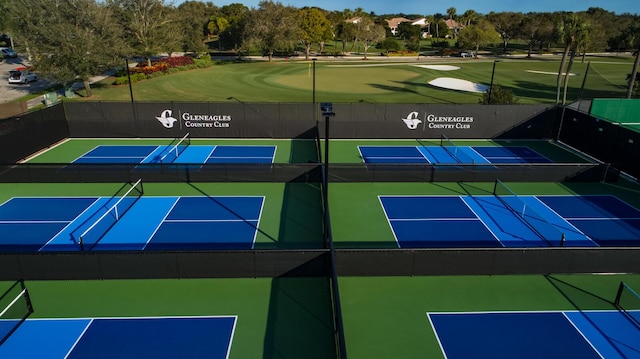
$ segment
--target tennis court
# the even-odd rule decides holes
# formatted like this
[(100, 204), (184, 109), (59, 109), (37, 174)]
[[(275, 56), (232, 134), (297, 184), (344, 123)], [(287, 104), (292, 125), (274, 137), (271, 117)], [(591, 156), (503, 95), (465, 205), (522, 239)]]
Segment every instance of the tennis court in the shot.
[(27, 319), (22, 322), (15, 320), (0, 321), (0, 336), (11, 327), (12, 332), (0, 346), (0, 357), (7, 358), (163, 358), (227, 358), (230, 350), (237, 318), (232, 316), (220, 317), (190, 316), (186, 317), (139, 317), (105, 318), (63, 318)]
[(636, 311), (629, 313), (611, 310), (612, 311), (550, 311), (522, 312), (476, 312), (426, 313), (436, 334), (443, 352), (447, 359), (485, 358), (621, 358), (635, 358), (640, 356), (640, 312)]
[(170, 146), (160, 145), (156, 146), (142, 145), (99, 145), (76, 159), (71, 163), (84, 164), (129, 164), (160, 163), (164, 164), (171, 163), (199, 164), (208, 163), (272, 163), (275, 156), (276, 146), (263, 146), (195, 145), (191, 146), (181, 145)]
[(387, 163), (420, 164), (428, 163), (435, 164), (501, 164), (532, 163), (552, 163), (552, 161), (526, 146), (453, 146), (358, 146), (362, 158), (365, 163)]
[(603, 246), (640, 246), (640, 211), (614, 196), (603, 195), (577, 196), (518, 196), (502, 184), (498, 183), (494, 196), (379, 196), (380, 201), (400, 248), (467, 247), (492, 248), (507, 247), (534, 247), (565, 246), (580, 247)]
[[(637, 321), (640, 317), (640, 299), (632, 289), (638, 287), (638, 275), (562, 275), (528, 276), (512, 275), (508, 276), (379, 277), (340, 277), (340, 287), (349, 357), (448, 358), (621, 358), (640, 358), (640, 327)], [(618, 295), (620, 281), (629, 286)]]
[(0, 358), (191, 358), (261, 358), (266, 357), (326, 359), (335, 357), (328, 279), (318, 278), (235, 278), (102, 280), (26, 281), (23, 288), (27, 288), (32, 307), (29, 312), (21, 295), (21, 284), (0, 281)]
[(122, 187), (124, 194), (111, 197), (13, 197), (0, 206), (0, 232), (4, 234), (0, 240), (0, 247), (3, 252), (112, 250), (189, 250), (220, 249), (251, 249), (254, 245), (265, 196), (162, 196), (142, 197), (143, 191), (141, 182)]

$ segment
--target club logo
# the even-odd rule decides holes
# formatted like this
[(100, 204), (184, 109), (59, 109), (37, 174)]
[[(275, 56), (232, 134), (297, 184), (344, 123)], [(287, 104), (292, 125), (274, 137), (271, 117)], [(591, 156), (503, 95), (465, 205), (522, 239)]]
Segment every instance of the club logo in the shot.
[(161, 114), (161, 116), (156, 116), (156, 119), (166, 128), (173, 128), (174, 125), (177, 120), (176, 118), (172, 117), (172, 111), (170, 110), (164, 110)]
[(408, 118), (403, 118), (402, 121), (404, 122), (408, 129), (413, 130), (417, 129), (417, 126), (422, 122), (418, 117), (418, 112), (415, 111), (410, 113), (407, 117)]

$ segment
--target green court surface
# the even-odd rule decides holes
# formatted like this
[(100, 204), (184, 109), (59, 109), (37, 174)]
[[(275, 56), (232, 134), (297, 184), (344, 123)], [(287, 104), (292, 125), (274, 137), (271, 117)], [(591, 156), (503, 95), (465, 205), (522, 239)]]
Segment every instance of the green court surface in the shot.
[[(399, 183), (377, 183), (332, 183), (329, 187), (329, 199), (333, 240), (336, 248), (397, 248), (397, 243), (386, 218), (378, 196), (383, 195), (448, 195), (452, 196), (475, 195), (492, 195), (494, 183), (419, 183), (415, 182)], [(602, 195), (609, 194), (617, 196), (635, 207), (640, 209), (640, 186), (630, 182), (621, 181), (617, 183), (576, 183), (512, 182), (508, 183), (509, 187), (520, 195), (584, 195), (595, 194)]]
[[(333, 321), (328, 278), (285, 278), (263, 279), (123, 280), (87, 281), (33, 281), (25, 283), (30, 295), (34, 310), (30, 318), (79, 318), (112, 317), (197, 316), (217, 316), (234, 315), (238, 316), (229, 358), (306, 358), (323, 359), (335, 357), (333, 333)], [(1, 294), (13, 283), (0, 282)], [(33, 338), (33, 345), (37, 345), (39, 338)]]
[(640, 288), (640, 275), (574, 275), (514, 276), (449, 276), (427, 277), (340, 277), (339, 281), (348, 358), (352, 359), (375, 358), (444, 358), (426, 315), (427, 312), (515, 311), (594, 310), (615, 310), (613, 304), (620, 281), (624, 281), (632, 287)]
[[(237, 315), (238, 319), (232, 342), (229, 358), (279, 358), (283, 359), (312, 358), (324, 359), (335, 357), (332, 323), (332, 310), (328, 280), (321, 278), (260, 278), (256, 279), (180, 279), (170, 280), (26, 281), (34, 309), (30, 318), (68, 318), (170, 316)], [(620, 280), (636, 288), (640, 287), (640, 275), (577, 275), (511, 276), (374, 277), (339, 277), (347, 355), (352, 359), (375, 358), (444, 358), (426, 315), (427, 312), (599, 310), (613, 310), (613, 302)], [(0, 288), (4, 290), (14, 283), (0, 281)]]

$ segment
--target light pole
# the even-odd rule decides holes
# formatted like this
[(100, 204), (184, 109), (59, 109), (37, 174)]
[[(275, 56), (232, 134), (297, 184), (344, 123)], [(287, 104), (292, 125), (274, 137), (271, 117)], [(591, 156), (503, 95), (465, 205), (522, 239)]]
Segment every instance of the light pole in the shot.
[(226, 99), (228, 100), (232, 100), (236, 101), (242, 105), (243, 113), (243, 120), (247, 119), (246, 118), (246, 104), (242, 101), (232, 96), (231, 96)]
[(487, 104), (491, 104), (492, 91), (494, 79), (495, 71), (496, 67), (496, 63), (500, 62), (500, 60), (495, 60), (493, 63), (493, 68), (492, 72), (490, 85)]
[(335, 117), (335, 113), (333, 111), (332, 103), (321, 103), (320, 106), (325, 122), (325, 139), (324, 162), (324, 176), (323, 182), (324, 186), (323, 191), (323, 196), (325, 208), (324, 219), (324, 240), (325, 248), (329, 248), (329, 238), (328, 233), (329, 229), (328, 210), (328, 184), (329, 180), (328, 176), (329, 164), (329, 141), (330, 137), (329, 132), (329, 120), (331, 117)]
[(312, 58), (312, 102), (313, 112), (312, 114), (314, 122), (317, 124), (318, 118), (317, 114), (316, 97), (316, 58)]
[(316, 99), (316, 63), (317, 59), (316, 58), (312, 58), (312, 79), (313, 77), (312, 84), (312, 102), (315, 109)]
[(132, 85), (131, 81), (129, 65), (128, 58), (125, 58), (125, 62), (128, 80), (129, 88), (130, 93), (131, 103), (134, 103), (134, 99), (132, 89)]

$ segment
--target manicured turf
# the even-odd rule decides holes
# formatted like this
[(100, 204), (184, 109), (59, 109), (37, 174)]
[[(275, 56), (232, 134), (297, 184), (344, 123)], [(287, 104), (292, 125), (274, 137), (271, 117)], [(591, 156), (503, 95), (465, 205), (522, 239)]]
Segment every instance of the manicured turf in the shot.
[[(556, 81), (560, 58), (553, 56), (540, 56), (533, 59), (523, 59), (501, 58), (493, 72), (494, 58), (469, 59), (443, 58), (409, 58), (391, 61), (383, 61), (373, 58), (367, 61), (318, 60), (315, 67), (315, 95), (317, 100), (341, 103), (369, 102), (374, 103), (430, 103), (477, 104), (482, 94), (433, 87), (427, 82), (442, 77), (451, 77), (489, 86), (493, 74), (495, 84), (512, 90), (519, 99), (519, 104), (543, 103), (556, 103)], [(209, 68), (176, 73), (132, 84), (135, 101), (174, 101), (181, 99), (192, 101), (225, 102), (238, 100), (245, 103), (258, 102), (313, 102), (313, 68), (308, 60), (285, 61), (281, 59), (273, 62), (250, 62), (215, 65)], [(568, 89), (568, 100), (573, 101), (579, 98), (612, 97), (625, 97), (626, 76), (632, 70), (632, 59), (616, 57), (589, 57), (584, 62), (579, 60), (574, 63)], [(128, 85), (112, 86), (113, 78), (107, 78), (100, 84), (94, 85), (92, 100), (128, 101), (130, 97)], [(420, 67), (434, 64), (445, 64), (460, 68), (454, 71), (443, 71)], [(590, 68), (587, 73), (587, 62), (591, 62)]]

